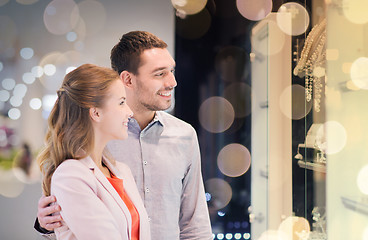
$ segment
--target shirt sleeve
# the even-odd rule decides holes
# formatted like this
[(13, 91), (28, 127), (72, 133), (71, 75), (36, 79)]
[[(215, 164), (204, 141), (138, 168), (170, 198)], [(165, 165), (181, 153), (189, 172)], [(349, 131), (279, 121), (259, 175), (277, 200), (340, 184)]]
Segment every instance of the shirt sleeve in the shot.
[(56, 237), (53, 231), (48, 231), (48, 230), (41, 227), (39, 223), (38, 219), (37, 217), (34, 224), (34, 228), (44, 239), (55, 240), (56, 240)]
[(180, 230), (180, 240), (213, 240), (212, 233), (207, 204), (206, 202), (203, 181), (201, 171), (200, 151), (197, 136), (195, 131), (192, 127), (192, 132), (190, 149), (186, 149), (191, 162), (183, 181), (183, 189), (181, 199), (180, 216), (179, 220)]
[(57, 236), (63, 239), (64, 236), (74, 235), (76, 239), (85, 240), (97, 239), (101, 240), (122, 239), (112, 215), (106, 206), (97, 195), (97, 181), (91, 170), (82, 165), (82, 164), (72, 160), (66, 164), (60, 165), (53, 175), (51, 189), (52, 193), (56, 198), (61, 208), (60, 214), (62, 215), (64, 221), (63, 226), (54, 230)]

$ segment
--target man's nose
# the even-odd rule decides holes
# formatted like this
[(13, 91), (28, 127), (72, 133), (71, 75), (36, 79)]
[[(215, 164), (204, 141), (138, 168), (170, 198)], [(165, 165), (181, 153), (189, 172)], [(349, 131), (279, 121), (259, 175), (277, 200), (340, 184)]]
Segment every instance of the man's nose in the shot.
[(177, 86), (177, 84), (176, 79), (174, 73), (171, 73), (166, 80), (165, 87), (173, 88)]

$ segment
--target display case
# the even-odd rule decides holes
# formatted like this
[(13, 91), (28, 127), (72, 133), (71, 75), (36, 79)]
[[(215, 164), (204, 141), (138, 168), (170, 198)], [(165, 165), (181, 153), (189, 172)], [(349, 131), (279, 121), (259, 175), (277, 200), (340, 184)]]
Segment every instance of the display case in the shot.
[(281, 31), (276, 22), (276, 13), (272, 13), (267, 17), (254, 26), (252, 32), (252, 127), (252, 176), (250, 220), (253, 239), (257, 239), (269, 229), (277, 229), (283, 220), (292, 215), (292, 181), (291, 122), (291, 54), (291, 37)]
[[(366, 42), (368, 38), (368, 18), (366, 14), (367, 5), (366, 1), (350, 1), (333, 0), (329, 1), (306, 1), (302, 4), (308, 11), (310, 24), (303, 34), (282, 37), (272, 30), (278, 12), (254, 25), (252, 33), (252, 177), (252, 199), (250, 211), (252, 226), (252, 236), (256, 239), (299, 239), (303, 240), (322, 239), (368, 239), (368, 164), (367, 160), (368, 126), (368, 114), (365, 105), (368, 101), (368, 48)], [(289, 39), (288, 48), (279, 46), (280, 39)], [(291, 26), (295, 20), (291, 15)], [(299, 13), (293, 9), (292, 15)]]

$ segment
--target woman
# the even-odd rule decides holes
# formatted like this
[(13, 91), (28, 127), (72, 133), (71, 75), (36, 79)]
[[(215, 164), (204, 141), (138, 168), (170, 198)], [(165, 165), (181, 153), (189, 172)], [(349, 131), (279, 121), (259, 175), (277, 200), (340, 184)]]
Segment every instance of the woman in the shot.
[(45, 195), (55, 195), (58, 203), (61, 207), (61, 215), (63, 219), (63, 225), (55, 230), (57, 239), (78, 239), (139, 240), (150, 239), (148, 217), (129, 168), (123, 164), (115, 161), (103, 150), (109, 140), (128, 138), (127, 125), (132, 113), (126, 102), (126, 93), (122, 82), (117, 73), (113, 70), (89, 64), (84, 64), (66, 75), (61, 87), (58, 91), (58, 98), (48, 119), (49, 127), (46, 137), (46, 146), (39, 156), (38, 159), (43, 176), (43, 190)]

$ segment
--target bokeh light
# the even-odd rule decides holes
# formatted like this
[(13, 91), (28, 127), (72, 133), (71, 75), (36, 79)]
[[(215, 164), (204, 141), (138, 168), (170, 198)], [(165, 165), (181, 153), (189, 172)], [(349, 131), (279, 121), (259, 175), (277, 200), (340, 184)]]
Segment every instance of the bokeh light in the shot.
[(368, 9), (368, 1), (364, 0), (343, 0), (343, 12), (346, 18), (353, 23), (358, 24), (364, 24), (368, 22), (368, 15), (366, 10)]
[(258, 21), (263, 19), (264, 18), (271, 12), (272, 8), (272, 0), (236, 0), (236, 6), (240, 14), (247, 19), (254, 21)]
[(293, 216), (289, 216), (291, 217), (288, 217), (284, 220), (281, 223), (278, 230), (279, 230), (279, 234), (284, 233), (282, 234), (285, 238), (282, 239), (292, 239), (297, 240), (308, 239), (308, 237), (310, 233), (310, 225), (308, 221), (305, 218), (301, 217)]
[(325, 76), (326, 72), (326, 69), (323, 67), (318, 66), (313, 69), (313, 74), (314, 76), (319, 78)]
[[(312, 101), (308, 102), (306, 100), (305, 92), (305, 88), (302, 86), (298, 84), (294, 84), (290, 87), (292, 87), (291, 91), (292, 95), (292, 119), (294, 120), (298, 120), (303, 118), (311, 111), (312, 107)], [(283, 102), (284, 100), (289, 98), (288, 93), (289, 95), (290, 89), (285, 89), (282, 94), (282, 99), (284, 99)], [(287, 116), (288, 112), (284, 111), (286, 110), (282, 108), (281, 109), (286, 116)]]
[(29, 105), (32, 109), (37, 110), (41, 108), (42, 106), (42, 101), (38, 98), (32, 98), (29, 103)]
[(76, 43), (75, 41), (74, 48), (76, 51), (82, 51), (83, 50), (85, 45), (84, 44), (82, 41), (77, 41)]
[[(287, 86), (282, 92), (279, 99), (279, 106), (281, 111), (287, 118), (292, 119), (292, 113), (291, 109), (292, 103), (291, 104), (292, 99), (292, 95), (293, 87), (291, 86)], [(301, 85), (296, 85), (296, 87), (299, 86)], [(299, 115), (298, 117), (300, 117)]]
[(226, 131), (232, 124), (234, 120), (235, 115), (234, 110), (230, 102), (225, 99), (226, 98), (220, 97), (210, 97), (204, 101), (201, 105), (199, 109), (199, 120), (203, 128), (210, 132), (214, 133), (218, 133)]
[(346, 85), (346, 88), (352, 91), (356, 91), (361, 89), (360, 88), (356, 86), (352, 80), (348, 80), (350, 81), (347, 81), (345, 87)]
[(20, 98), (23, 98), (25, 95), (28, 89), (26, 85), (21, 83), (22, 84), (17, 84), (14, 88), (13, 92), (14, 96), (16, 96)]
[(11, 108), (8, 112), (8, 117), (13, 120), (16, 120), (20, 118), (21, 114), (20, 110), (17, 108)]
[(27, 60), (32, 58), (34, 54), (34, 52), (32, 48), (25, 47), (27, 48), (22, 48), (20, 51), (20, 55), (23, 59)]
[(318, 129), (317, 134), (319, 136), (326, 136), (323, 138), (321, 143), (317, 143), (321, 149), (323, 149), (326, 154), (334, 154), (339, 152), (345, 147), (347, 140), (347, 136), (345, 128), (338, 122), (336, 121), (327, 121)]
[(240, 82), (236, 82), (238, 83), (233, 83), (226, 87), (223, 94), (226, 99), (231, 103), (234, 109), (235, 115), (235, 117), (240, 118), (248, 116), (251, 112), (251, 88), (248, 84)]
[[(75, 36), (74, 45), (78, 45), (82, 44), (86, 37), (87, 33), (86, 33), (87, 31), (85, 22), (83, 18), (79, 18), (79, 20), (77, 24), (74, 28), (72, 32), (67, 33), (66, 37), (68, 41), (70, 41), (74, 39)], [(83, 49), (78, 49), (81, 50)], [(77, 48), (76, 50), (78, 50)]]
[(14, 79), (10, 78), (5, 78), (1, 83), (2, 87), (5, 89), (10, 91), (11, 90), (15, 87), (16, 83)]
[[(62, 81), (64, 77), (64, 72), (60, 72), (59, 74), (55, 74), (52, 76), (47, 76), (45, 73), (41, 78), (40, 76), (40, 81), (45, 88), (51, 91), (56, 91), (61, 85)], [(58, 68), (61, 68), (62, 66), (57, 65), (58, 59), (63, 57), (63, 54), (59, 52), (51, 52), (43, 57), (40, 62), (39, 65), (43, 70), (44, 72), (44, 68), (46, 65), (53, 64), (54, 66), (58, 66)]]
[(21, 140), (20, 136), (16, 134), (13, 134), (8, 137), (8, 141), (11, 146), (19, 146), (20, 142), (21, 144)]
[(38, 78), (42, 76), (44, 74), (43, 69), (41, 66), (34, 66), (31, 71), (34, 76)]
[(76, 4), (73, 0), (53, 0), (46, 6), (43, 17), (44, 23), (47, 30), (51, 33), (56, 35), (60, 35), (65, 34), (71, 31), (76, 25), (79, 18), (79, 10)]
[(225, 207), (230, 201), (232, 197), (232, 191), (231, 187), (225, 180), (217, 178), (210, 178), (212, 179), (208, 179), (205, 183), (205, 187), (206, 191), (207, 192), (211, 194), (211, 199), (208, 203), (209, 209), (211, 212), (216, 211)]
[(239, 233), (235, 233), (234, 236), (235, 239), (237, 240), (241, 239), (242, 235)]
[(0, 167), (0, 194), (6, 197), (13, 198), (19, 196), (22, 192), (24, 188), (24, 183), (18, 180), (13, 171), (2, 170)]
[(44, 71), (45, 75), (49, 76), (53, 76), (56, 72), (56, 66), (53, 64), (46, 64), (43, 69), (44, 69)]
[(342, 66), (341, 68), (344, 74), (345, 73), (350, 74), (352, 63), (353, 62), (344, 62), (343, 64), (342, 62)]
[(351, 66), (350, 75), (353, 82), (358, 88), (363, 89), (368, 89), (368, 58), (366, 57), (360, 57), (353, 62)]
[(9, 91), (5, 90), (0, 90), (0, 100), (1, 102), (5, 102), (9, 100), (10, 96), (10, 95)]
[(233, 143), (225, 146), (219, 153), (217, 159), (217, 164), (220, 170), (224, 175), (232, 177), (237, 177), (242, 175), (247, 172), (251, 164), (251, 156), (249, 150), (244, 146), (240, 144)]
[(12, 107), (19, 107), (22, 103), (23, 102), (21, 97), (16, 96), (12, 96), (9, 101)]
[(365, 165), (359, 172), (357, 178), (357, 185), (361, 193), (368, 195), (368, 165)]
[(248, 233), (244, 233), (243, 236), (244, 239), (250, 239), (250, 234)]
[(229, 240), (233, 238), (233, 234), (231, 233), (226, 233), (225, 238)]
[(56, 67), (55, 69), (56, 71), (50, 76), (46, 76), (40, 79), (46, 88), (52, 91), (55, 91), (59, 89), (64, 78), (69, 69), (76, 67), (74, 66), (79, 66), (81, 62), (87, 62), (86, 57), (79, 52), (75, 51), (71, 50), (73, 51), (68, 51), (64, 53), (55, 53), (55, 55), (51, 56), (48, 61), (44, 61), (45, 63), (44, 68), (47, 64), (51, 64)]
[(57, 94), (49, 94), (44, 96), (43, 96), (42, 100), (42, 104), (43, 110), (47, 111), (45, 112), (50, 112), (54, 105), (57, 99)]
[[(278, 26), (279, 26), (282, 31), (289, 35), (296, 36), (300, 35), (306, 32), (310, 22), (310, 19), (309, 14), (305, 8), (305, 7), (298, 3), (294, 2), (289, 2), (282, 5), (281, 6), (278, 11), (277, 18), (276, 16)], [(291, 22), (290, 19), (290, 14), (291, 16)]]
[(66, 36), (66, 39), (70, 42), (74, 42), (77, 38), (77, 34), (74, 32), (68, 32)]
[(171, 0), (171, 2), (174, 8), (178, 11), (186, 15), (191, 15), (199, 13), (202, 9), (206, 6), (207, 0)]
[(221, 240), (224, 239), (224, 234), (222, 233), (218, 233), (217, 235), (217, 239)]
[(70, 68), (69, 66), (66, 70), (65, 74), (67, 74), (72, 71), (76, 69), (76, 67), (72, 66)]
[(326, 49), (326, 60), (329, 61), (338, 60), (339, 58), (339, 50), (337, 49)]
[(106, 12), (105, 8), (102, 3), (99, 2), (94, 0), (84, 0), (78, 4), (79, 14), (80, 18), (83, 19), (85, 30), (86, 35), (88, 36), (92, 36), (97, 34), (105, 26), (106, 20)]
[(260, 53), (266, 56), (273, 55), (278, 53), (283, 49), (285, 42), (285, 32), (281, 31), (279, 27), (275, 21), (266, 19), (268, 20), (264, 20), (268, 25), (268, 35), (273, 37), (271, 42), (267, 41), (259, 41), (258, 39), (254, 38), (251, 39), (252, 43), (252, 46), (256, 52)]
[(29, 72), (27, 72), (23, 74), (22, 78), (23, 82), (27, 84), (31, 84), (34, 83), (35, 79), (36, 79), (33, 73)]
[(206, 34), (211, 24), (211, 16), (206, 8), (205, 10), (199, 13), (194, 15), (190, 15), (183, 19), (179, 18), (177, 18), (176, 23), (176, 33), (180, 36), (187, 39), (196, 39), (201, 37), (205, 34)]

